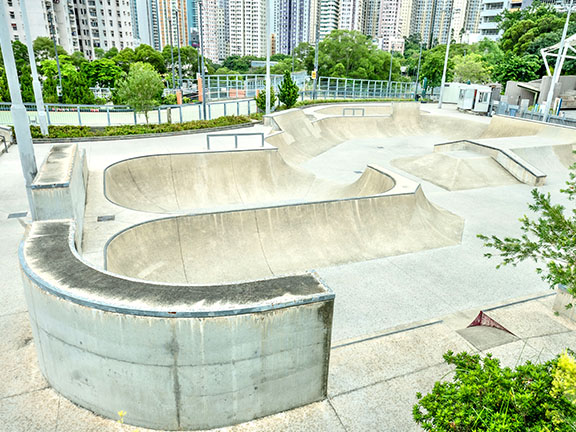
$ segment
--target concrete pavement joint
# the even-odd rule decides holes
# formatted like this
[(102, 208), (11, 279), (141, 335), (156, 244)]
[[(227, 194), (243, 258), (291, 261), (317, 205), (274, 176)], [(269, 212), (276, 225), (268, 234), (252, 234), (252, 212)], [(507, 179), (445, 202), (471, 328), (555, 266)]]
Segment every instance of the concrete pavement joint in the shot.
[(505, 304), (492, 307), (483, 309), (484, 312), (492, 311), (512, 306), (537, 300), (549, 297), (554, 296), (557, 294), (555, 293), (551, 293), (543, 295), (520, 300)]
[(348, 430), (341, 419), (339, 414), (334, 406), (330, 397), (326, 397), (328, 398), (326, 399), (328, 403), (332, 409), (335, 415), (338, 420), (344, 431), (345, 432), (349, 431)]
[(11, 395), (0, 397), (0, 401), (25, 395), (34, 393), (48, 389), (52, 389), (51, 388), (50, 384), (41, 388), (36, 389)]

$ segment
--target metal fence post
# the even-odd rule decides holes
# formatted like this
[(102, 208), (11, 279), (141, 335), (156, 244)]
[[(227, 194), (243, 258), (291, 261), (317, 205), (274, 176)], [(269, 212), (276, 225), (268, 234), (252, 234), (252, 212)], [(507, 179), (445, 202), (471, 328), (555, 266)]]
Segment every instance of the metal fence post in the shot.
[(224, 116), (228, 115), (227, 114), (227, 104), (226, 102), (223, 104), (224, 108)]
[(47, 121), (49, 126), (51, 125), (50, 112), (49, 106), (47, 104), (46, 107)]
[(157, 108), (158, 118), (158, 124), (161, 124), (161, 108), (159, 107)]
[(241, 115), (240, 114), (240, 102), (236, 102), (237, 112), (237, 116)]
[(108, 126), (112, 126), (111, 125), (110, 110), (109, 107), (106, 107), (107, 116), (107, 120)]
[(250, 117), (251, 113), (251, 102), (250, 100), (246, 101), (248, 102), (248, 114)]
[(179, 111), (180, 119), (180, 123), (183, 123), (183, 116), (182, 107), (183, 106), (179, 105)]
[(208, 107), (208, 119), (212, 119), (211, 110), (211, 104), (209, 104)]
[(81, 115), (80, 110), (80, 106), (77, 106), (78, 121), (80, 126), (82, 126)]
[(137, 125), (137, 115), (135, 109), (133, 112), (134, 122), (134, 124)]
[(202, 113), (201, 104), (199, 104), (197, 105), (198, 109), (198, 116), (199, 120), (203, 120), (202, 117)]

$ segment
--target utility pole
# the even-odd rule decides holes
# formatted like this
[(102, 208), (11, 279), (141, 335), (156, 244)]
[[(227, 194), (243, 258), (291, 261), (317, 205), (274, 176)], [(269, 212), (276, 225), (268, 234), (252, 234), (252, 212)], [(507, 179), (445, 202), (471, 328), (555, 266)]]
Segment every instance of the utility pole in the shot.
[(203, 119), (205, 120), (207, 119), (206, 98), (206, 87), (205, 72), (204, 49), (203, 22), (203, 17), (202, 6), (203, 8), (202, 0), (198, 0), (198, 5), (199, 27), (200, 44), (201, 62), (201, 71), (202, 93), (202, 101)]
[(167, 15), (166, 3), (165, 5), (164, 3), (164, 11), (165, 15), (168, 19), (168, 27), (169, 39), (171, 55), (171, 59), (172, 81), (172, 89), (175, 89), (175, 80), (174, 59), (173, 47), (172, 28), (172, 18), (171, 20), (172, 11), (170, 8), (170, 16)]
[(392, 76), (393, 58), (393, 53), (391, 43), (390, 44), (390, 62), (389, 71), (388, 90), (388, 97), (390, 97), (391, 93), (391, 82)]
[(27, 194), (32, 220), (36, 219), (35, 209), (32, 198), (31, 191), (31, 185), (37, 173), (37, 168), (30, 129), (29, 121), (22, 98), (19, 82), (10, 36), (8, 29), (9, 24), (6, 9), (6, 3), (0, 0), (0, 45), (11, 98), (11, 113), (14, 125), (21, 165), (25, 181)]
[(432, 6), (430, 23), (429, 34), (428, 49), (432, 49), (434, 31), (436, 16), (437, 4), (438, 0), (432, 0)]
[(566, 38), (573, 2), (569, 2), (571, 3), (567, 7), (567, 15), (558, 51), (558, 54), (553, 74), (544, 109), (543, 117), (543, 121), (548, 122), (550, 115), (550, 110), (552, 106), (555, 88), (558, 82), (563, 64), (566, 54), (567, 49), (565, 45)]
[(267, 47), (266, 56), (266, 115), (270, 114), (271, 110), (271, 94), (272, 88), (270, 70), (271, 44), (271, 0), (266, 0), (266, 49)]
[(415, 100), (417, 100), (417, 95), (419, 83), (420, 68), (421, 64), (422, 51), (423, 45), (421, 41), (419, 44), (420, 46), (418, 62), (417, 70), (415, 87), (415, 91), (414, 96)]
[(56, 38), (56, 32), (52, 14), (48, 15), (50, 27), (50, 31), (54, 46), (55, 59), (56, 61), (59, 81), (59, 85), (57, 87), (57, 94), (59, 103), (62, 103), (62, 78), (60, 65), (58, 52)]
[(180, 11), (176, 10), (177, 28), (178, 55), (179, 79), (179, 88), (182, 89), (182, 71), (181, 54), (180, 33), (180, 24), (181, 24), (179, 12)]
[(38, 118), (42, 135), (48, 135), (48, 127), (47, 116), (43, 100), (42, 88), (39, 80), (33, 46), (33, 42), (31, 38), (31, 34), (27, 10), (26, 1), (21, 1), (20, 3), (25, 34), (31, 70), (33, 90), (35, 99)]
[(448, 39), (446, 49), (444, 64), (442, 77), (440, 91), (438, 107), (440, 110), (442, 107), (442, 100), (444, 91), (445, 81), (446, 81), (447, 67), (449, 57), (449, 53), (452, 35), (452, 30), (451, 26), (452, 26), (453, 13), (458, 12), (453, 10), (451, 4), (450, 8), (450, 12), (448, 26)]
[(315, 52), (314, 75), (313, 90), (312, 99), (316, 100), (317, 94), (318, 77), (319, 61), (319, 49), (320, 27), (320, 1), (317, 5), (316, 16), (316, 21)]

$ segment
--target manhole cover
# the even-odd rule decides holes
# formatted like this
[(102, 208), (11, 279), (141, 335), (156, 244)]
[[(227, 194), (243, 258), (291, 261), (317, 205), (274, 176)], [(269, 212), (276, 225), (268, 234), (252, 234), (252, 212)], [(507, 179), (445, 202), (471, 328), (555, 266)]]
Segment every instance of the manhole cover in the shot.
[(98, 216), (97, 219), (98, 222), (112, 221), (115, 220), (115, 216), (113, 215), (106, 215), (102, 216)]

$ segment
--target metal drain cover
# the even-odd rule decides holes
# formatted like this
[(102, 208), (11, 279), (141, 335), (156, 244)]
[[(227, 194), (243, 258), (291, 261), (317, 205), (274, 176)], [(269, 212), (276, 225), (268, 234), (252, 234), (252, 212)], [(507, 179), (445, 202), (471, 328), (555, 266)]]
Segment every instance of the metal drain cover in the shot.
[(7, 219), (23, 218), (27, 216), (28, 214), (28, 212), (17, 212), (13, 213), (10, 213), (7, 217)]
[(98, 216), (97, 219), (98, 222), (113, 221), (115, 220), (115, 215), (104, 215), (102, 216)]

